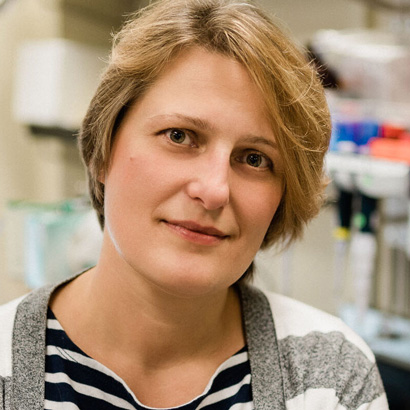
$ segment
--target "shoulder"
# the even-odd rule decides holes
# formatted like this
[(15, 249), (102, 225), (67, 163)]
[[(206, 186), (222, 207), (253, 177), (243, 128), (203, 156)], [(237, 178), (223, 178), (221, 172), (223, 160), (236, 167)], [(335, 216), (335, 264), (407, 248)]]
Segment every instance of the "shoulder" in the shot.
[(45, 328), (47, 307), (49, 298), (52, 291), (56, 285), (50, 285), (35, 290), (21, 297), (0, 306), (0, 368), (0, 376), (6, 376), (11, 375), (11, 358), (13, 345), (17, 344), (25, 344), (36, 336), (44, 334), (43, 328)]
[(46, 324), (46, 316), (48, 304), (51, 295), (55, 289), (80, 275), (79, 273), (59, 284), (52, 284), (36, 289), (25, 295), (0, 306), (0, 376), (4, 375), (4, 363), (3, 358), (7, 356), (4, 352), (11, 352), (11, 346), (17, 340), (24, 343), (25, 335), (30, 334), (33, 340), (34, 334), (42, 337)]
[(0, 321), (1, 325), (0, 330), (0, 376), (7, 376), (11, 375), (11, 359), (12, 339), (14, 323), (17, 310), (18, 306), (25, 296), (19, 298), (0, 306)]
[(300, 408), (301, 401), (337, 403), (348, 408), (372, 408), (387, 409), (386, 398), (373, 353), (364, 341), (343, 322), (339, 319), (327, 313), (290, 298), (270, 292), (263, 292), (268, 299), (275, 325), (279, 348), (287, 404)]
[[(283, 340), (287, 338), (299, 338), (308, 337), (313, 334), (333, 334), (338, 333), (340, 338), (345, 340), (357, 348), (371, 362), (375, 361), (373, 353), (365, 342), (340, 319), (332, 315), (311, 306), (285, 296), (270, 292), (263, 291), (269, 302), (274, 320), (277, 336), (279, 340)], [(329, 338), (333, 340), (334, 336)]]

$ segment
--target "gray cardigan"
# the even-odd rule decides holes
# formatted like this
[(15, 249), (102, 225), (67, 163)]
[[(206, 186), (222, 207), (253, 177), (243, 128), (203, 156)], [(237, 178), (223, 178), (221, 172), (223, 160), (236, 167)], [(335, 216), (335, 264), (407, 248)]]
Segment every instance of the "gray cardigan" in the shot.
[[(364, 342), (338, 319), (301, 303), (276, 294), (267, 294), (253, 287), (243, 284), (239, 286), (245, 331), (251, 369), (253, 401), (255, 410), (282, 410), (288, 407), (309, 410), (317, 410), (317, 403), (324, 409), (333, 409), (336, 402), (346, 409), (377, 410), (387, 410), (388, 406), (373, 354)], [(44, 408), (45, 378), (45, 342), (47, 309), (50, 297), (56, 286), (49, 286), (34, 291), (23, 298), (0, 307), (0, 410), (39, 410)]]

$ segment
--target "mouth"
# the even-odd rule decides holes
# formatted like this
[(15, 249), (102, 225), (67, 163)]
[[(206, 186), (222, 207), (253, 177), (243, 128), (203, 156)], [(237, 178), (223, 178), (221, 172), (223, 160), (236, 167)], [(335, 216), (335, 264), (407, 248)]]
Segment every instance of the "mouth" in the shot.
[(230, 237), (228, 235), (216, 228), (211, 226), (204, 226), (192, 221), (180, 221), (172, 220), (168, 221), (163, 219), (162, 222), (174, 232), (184, 239), (196, 243), (204, 245), (214, 245)]

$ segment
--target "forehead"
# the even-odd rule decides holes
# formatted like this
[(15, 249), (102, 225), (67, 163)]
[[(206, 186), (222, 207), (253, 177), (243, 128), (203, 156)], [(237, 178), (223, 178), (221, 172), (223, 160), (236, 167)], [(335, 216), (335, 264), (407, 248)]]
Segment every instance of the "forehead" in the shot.
[(272, 132), (263, 96), (244, 66), (232, 58), (213, 52), (198, 47), (183, 51), (166, 66), (159, 78), (135, 105), (131, 111), (138, 112), (139, 117), (150, 118), (154, 116), (165, 117), (174, 114), (180, 117), (186, 117), (197, 118), (216, 128), (224, 124), (230, 124), (234, 129), (240, 127), (251, 128), (253, 133), (271, 134)]

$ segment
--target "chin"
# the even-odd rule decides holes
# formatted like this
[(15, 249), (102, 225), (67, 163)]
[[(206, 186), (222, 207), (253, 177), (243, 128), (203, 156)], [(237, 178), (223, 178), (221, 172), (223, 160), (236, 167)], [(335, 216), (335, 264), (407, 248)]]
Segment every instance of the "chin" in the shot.
[[(225, 280), (221, 281), (221, 271), (213, 272), (202, 271), (198, 269), (181, 270), (181, 268), (172, 273), (168, 272), (161, 276), (160, 280), (156, 281), (156, 286), (166, 293), (175, 296), (185, 298), (191, 298), (207, 296), (225, 291), (237, 280), (233, 279), (231, 281)], [(165, 276), (169, 278), (169, 280), (164, 280)]]

